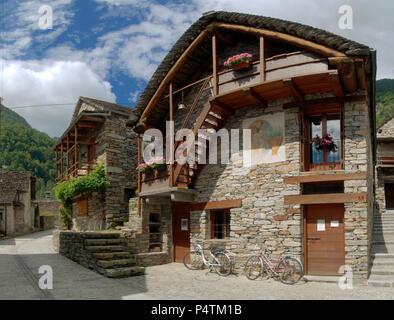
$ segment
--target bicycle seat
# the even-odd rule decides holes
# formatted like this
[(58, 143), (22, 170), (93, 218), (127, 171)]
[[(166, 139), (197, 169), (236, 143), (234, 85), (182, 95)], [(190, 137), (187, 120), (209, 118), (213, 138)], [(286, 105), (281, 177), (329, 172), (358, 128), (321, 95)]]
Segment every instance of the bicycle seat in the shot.
[(221, 251), (221, 249), (217, 247), (211, 247), (210, 250), (212, 253), (217, 253), (215, 252)]

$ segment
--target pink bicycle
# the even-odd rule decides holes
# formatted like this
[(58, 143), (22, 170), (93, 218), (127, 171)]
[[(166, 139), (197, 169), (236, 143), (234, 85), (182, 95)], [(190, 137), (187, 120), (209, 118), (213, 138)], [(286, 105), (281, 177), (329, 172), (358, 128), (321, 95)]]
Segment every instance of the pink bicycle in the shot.
[(290, 256), (281, 254), (275, 263), (271, 263), (267, 250), (260, 250), (259, 254), (251, 256), (247, 261), (244, 268), (244, 272), (247, 278), (251, 280), (254, 280), (263, 275), (270, 276), (280, 280), (282, 283), (289, 284), (294, 284), (298, 282), (303, 276), (303, 269), (302, 265), (298, 259)]

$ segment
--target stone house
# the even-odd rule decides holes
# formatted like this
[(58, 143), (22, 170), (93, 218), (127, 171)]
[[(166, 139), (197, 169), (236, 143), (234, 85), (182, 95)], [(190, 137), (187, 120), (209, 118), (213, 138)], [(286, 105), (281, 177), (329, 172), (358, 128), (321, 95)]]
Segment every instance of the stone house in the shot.
[(72, 230), (77, 231), (102, 230), (122, 225), (128, 220), (128, 199), (133, 196), (137, 186), (137, 176), (135, 170), (137, 163), (136, 155), (137, 151), (137, 136), (130, 128), (126, 127), (126, 122), (133, 117), (130, 108), (107, 102), (84, 97), (80, 97), (75, 108), (74, 113), (68, 128), (55, 144), (54, 149), (56, 156), (56, 183), (88, 174), (92, 171), (95, 165), (99, 163), (103, 164), (109, 181), (109, 185), (105, 192), (81, 195), (73, 199), (72, 210)]
[[(166, 169), (138, 174), (138, 203), (130, 207), (130, 228), (136, 233), (140, 250), (151, 253), (153, 262), (182, 262), (183, 256), (198, 241), (223, 246), (234, 254), (236, 265), (239, 269), (249, 255), (257, 252), (262, 245), (276, 255), (283, 252), (290, 252), (302, 261), (306, 274), (338, 276), (341, 265), (350, 265), (355, 276), (366, 280), (369, 268), (374, 207), (375, 159), (375, 94), (376, 52), (366, 46), (316, 28), (282, 20), (252, 15), (227, 12), (209, 12), (196, 21), (178, 40), (154, 73), (140, 97), (133, 112), (138, 119), (127, 122), (139, 136), (139, 163), (143, 162), (144, 134), (147, 129), (157, 128), (164, 138), (168, 130), (190, 129), (191, 140), (180, 146), (181, 137), (174, 142), (166, 138), (164, 149), (168, 164)], [(241, 53), (250, 53), (253, 59), (241, 69), (224, 67), (228, 58)], [(332, 135), (334, 150), (323, 147), (312, 141), (317, 134), (322, 139), (327, 134)], [(184, 164), (169, 161), (173, 155), (171, 149), (197, 161)], [(216, 163), (203, 164), (219, 148)], [(228, 140), (226, 134), (230, 137), (231, 151), (217, 145)], [(214, 144), (219, 134), (221, 143)]]
[(377, 128), (377, 167), (376, 175), (377, 173), (376, 188), (376, 199), (380, 213), (385, 214), (387, 210), (394, 209), (394, 115), (389, 118)]
[(0, 234), (10, 236), (36, 231), (39, 226), (39, 210), (37, 204), (34, 202), (35, 198), (35, 184), (36, 180), (31, 172), (17, 171), (10, 171), (6, 172), (0, 172)]

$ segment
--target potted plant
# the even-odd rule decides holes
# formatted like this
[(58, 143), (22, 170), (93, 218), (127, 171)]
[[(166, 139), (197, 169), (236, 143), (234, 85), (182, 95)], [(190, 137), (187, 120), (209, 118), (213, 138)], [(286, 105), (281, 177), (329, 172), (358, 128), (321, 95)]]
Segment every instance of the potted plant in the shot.
[(329, 134), (327, 134), (321, 138), (319, 137), (321, 136), (317, 135), (312, 139), (310, 143), (312, 144), (314, 143), (315, 144), (315, 148), (317, 151), (321, 151), (325, 150), (328, 152), (336, 152), (338, 147), (334, 141), (332, 136)]
[(224, 66), (230, 69), (234, 70), (238, 70), (246, 68), (248, 68), (251, 66), (252, 58), (252, 54), (248, 53), (242, 53), (237, 55), (230, 57), (224, 62)]
[[(156, 171), (161, 171), (167, 167), (165, 160), (163, 157), (155, 157), (148, 161), (149, 162), (139, 164), (136, 169), (139, 172), (144, 174), (144, 178), (148, 176), (153, 176), (151, 175), (158, 172)], [(155, 177), (156, 179), (156, 174)]]

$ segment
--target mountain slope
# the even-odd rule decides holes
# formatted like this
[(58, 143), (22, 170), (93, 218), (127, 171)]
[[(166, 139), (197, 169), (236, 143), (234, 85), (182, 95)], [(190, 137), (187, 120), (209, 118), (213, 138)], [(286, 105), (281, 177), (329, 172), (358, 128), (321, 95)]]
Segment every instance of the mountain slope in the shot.
[(54, 165), (54, 153), (52, 150), (55, 141), (46, 134), (32, 128), (25, 119), (6, 107), (2, 107), (1, 124), (0, 151), (0, 170), (6, 171), (17, 170), (25, 170), (32, 171), (37, 180), (36, 188), (38, 198), (44, 195), (45, 190), (51, 190), (54, 183), (54, 176), (55, 172)]
[(376, 82), (376, 121), (378, 127), (385, 120), (390, 117), (394, 114), (394, 79), (381, 79)]

